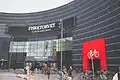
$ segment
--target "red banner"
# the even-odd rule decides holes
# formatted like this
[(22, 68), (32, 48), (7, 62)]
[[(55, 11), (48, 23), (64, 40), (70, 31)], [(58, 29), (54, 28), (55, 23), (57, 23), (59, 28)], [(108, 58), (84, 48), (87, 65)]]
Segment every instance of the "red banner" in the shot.
[(102, 70), (106, 70), (107, 69), (106, 60), (106, 55), (105, 42), (104, 38), (100, 38), (100, 39), (93, 40), (85, 42), (82, 43), (82, 52), (83, 66), (83, 71), (89, 70), (89, 61), (87, 60), (89, 60), (92, 59), (90, 60), (95, 59), (100, 59), (100, 69)]

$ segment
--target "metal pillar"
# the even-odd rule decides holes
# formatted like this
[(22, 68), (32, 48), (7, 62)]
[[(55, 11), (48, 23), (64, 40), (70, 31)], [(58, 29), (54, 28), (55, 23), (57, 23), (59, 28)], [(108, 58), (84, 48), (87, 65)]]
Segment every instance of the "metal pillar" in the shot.
[(11, 37), (10, 43), (11, 42), (12, 42), (11, 47), (11, 53), (9, 53), (9, 59), (8, 68), (8, 72), (10, 69), (11, 63), (12, 51), (13, 45), (13, 41), (14, 37)]
[(63, 58), (62, 54), (63, 56), (62, 49), (63, 51), (62, 46), (63, 33), (63, 24), (62, 19), (60, 19), (60, 23), (61, 33), (61, 71), (62, 69), (63, 64), (62, 66), (63, 62), (62, 64), (63, 59), (62, 56)]
[(92, 66), (93, 76), (93, 80), (95, 80), (95, 79), (94, 76), (95, 78), (94, 67), (94, 62), (92, 57), (91, 56), (92, 62)]

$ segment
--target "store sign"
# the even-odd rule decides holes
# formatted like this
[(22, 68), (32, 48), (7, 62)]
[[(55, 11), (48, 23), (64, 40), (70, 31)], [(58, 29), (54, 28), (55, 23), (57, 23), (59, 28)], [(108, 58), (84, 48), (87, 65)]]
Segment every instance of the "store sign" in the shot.
[[(27, 26), (13, 25), (9, 25), (8, 28), (5, 33), (7, 34), (20, 35), (30, 35), (34, 33), (39, 33), (50, 32), (54, 31), (58, 32), (59, 31), (60, 33), (60, 21), (55, 21), (57, 22), (46, 23), (48, 24), (35, 25)], [(63, 28), (67, 28), (72, 27), (75, 25), (75, 17), (69, 17), (71, 18), (64, 19), (61, 24), (63, 23)]]
[(44, 32), (51, 31), (55, 28), (57, 27), (58, 28), (60, 27), (55, 25), (58, 25), (58, 23), (51, 23), (49, 24), (37, 26), (32, 26), (28, 27), (28, 31), (31, 31), (33, 33), (40, 32)]
[(92, 57), (98, 58), (100, 54), (95, 48), (94, 50), (90, 50), (87, 54), (87, 57), (90, 59), (94, 58)]
[(100, 69), (102, 70), (106, 70), (107, 69), (106, 58), (106, 53), (105, 42), (104, 38), (99, 38), (101, 39), (97, 39), (85, 42), (82, 43), (82, 52), (83, 66), (83, 70), (85, 71), (90, 69), (89, 64), (89, 60), (96, 59), (100, 59)]

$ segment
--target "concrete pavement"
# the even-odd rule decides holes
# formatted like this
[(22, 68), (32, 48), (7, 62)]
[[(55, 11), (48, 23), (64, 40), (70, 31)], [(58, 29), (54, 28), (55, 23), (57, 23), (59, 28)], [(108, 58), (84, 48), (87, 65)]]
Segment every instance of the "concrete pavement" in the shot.
[[(25, 80), (26, 77), (28, 80), (48, 80), (48, 76), (43, 74), (36, 74), (34, 73), (33, 75), (29, 76), (22, 74), (18, 74), (18, 76), (17, 78), (15, 73), (7, 72), (0, 72), (0, 80)], [(51, 73), (50, 78), (49, 80), (57, 80), (57, 75), (56, 74), (52, 74)]]
[(0, 72), (0, 80), (23, 80), (25, 79), (21, 79), (17, 78), (15, 74), (14, 73), (6, 72)]

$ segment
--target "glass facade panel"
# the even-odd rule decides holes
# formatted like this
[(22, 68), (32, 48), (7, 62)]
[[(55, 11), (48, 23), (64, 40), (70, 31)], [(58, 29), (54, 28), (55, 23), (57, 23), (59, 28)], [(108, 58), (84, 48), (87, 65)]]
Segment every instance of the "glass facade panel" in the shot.
[[(17, 53), (22, 52), (23, 53), (27, 53), (27, 56), (31, 56), (36, 57), (37, 60), (38, 56), (40, 58), (46, 58), (50, 56), (56, 56), (56, 53), (60, 51), (61, 51), (61, 46), (62, 48), (62, 51), (67, 51), (72, 50), (72, 37), (67, 37), (69, 38), (57, 39), (52, 40), (38, 41), (32, 41), (18, 42), (12, 42), (10, 43), (10, 47), (9, 52), (13, 52)], [(62, 46), (61, 45), (62, 43)]]

